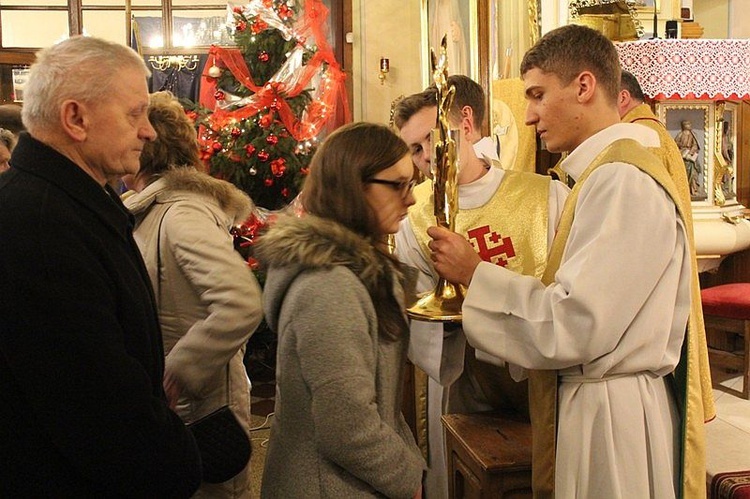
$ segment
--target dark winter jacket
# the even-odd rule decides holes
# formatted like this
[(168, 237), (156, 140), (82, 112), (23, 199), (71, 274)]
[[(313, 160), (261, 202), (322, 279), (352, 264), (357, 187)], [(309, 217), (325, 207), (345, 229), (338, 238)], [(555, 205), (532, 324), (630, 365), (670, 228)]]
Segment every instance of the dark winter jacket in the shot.
[(162, 387), (164, 358), (156, 310), (148, 276), (132, 234), (132, 219), (113, 190), (104, 188), (64, 156), (30, 136), (22, 135), (12, 157), (13, 168), (0, 176), (0, 497), (189, 497), (200, 483), (200, 460), (194, 440), (177, 415), (168, 409)]

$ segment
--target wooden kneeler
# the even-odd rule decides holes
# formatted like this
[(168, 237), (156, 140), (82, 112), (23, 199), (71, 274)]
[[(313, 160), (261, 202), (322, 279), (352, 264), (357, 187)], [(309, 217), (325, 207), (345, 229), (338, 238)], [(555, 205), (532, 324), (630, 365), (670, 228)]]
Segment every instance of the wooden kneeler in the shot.
[(491, 499), (532, 497), (531, 482), (531, 427), (528, 421), (514, 413), (478, 413), (476, 414), (449, 414), (442, 417), (443, 426), (446, 432), (447, 464), (449, 475), (449, 497), (457, 499), (466, 498), (482, 498)]

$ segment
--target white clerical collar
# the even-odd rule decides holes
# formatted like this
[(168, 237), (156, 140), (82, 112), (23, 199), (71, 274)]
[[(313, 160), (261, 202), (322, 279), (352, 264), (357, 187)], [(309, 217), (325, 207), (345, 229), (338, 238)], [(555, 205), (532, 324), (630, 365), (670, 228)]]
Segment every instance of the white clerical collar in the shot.
[(602, 150), (616, 140), (627, 138), (635, 140), (645, 147), (660, 147), (659, 134), (654, 130), (640, 124), (620, 123), (610, 126), (591, 136), (582, 143), (561, 162), (561, 168), (576, 181)]
[(499, 143), (497, 146), (491, 137), (483, 137), (477, 142), (473, 144), (474, 151), (477, 157), (483, 160), (487, 163), (490, 163), (494, 160), (499, 161)]
[(472, 209), (484, 205), (495, 193), (504, 176), (505, 171), (497, 167), (491, 167), (483, 176), (467, 184), (462, 184), (458, 186), (459, 200), (460, 209)]

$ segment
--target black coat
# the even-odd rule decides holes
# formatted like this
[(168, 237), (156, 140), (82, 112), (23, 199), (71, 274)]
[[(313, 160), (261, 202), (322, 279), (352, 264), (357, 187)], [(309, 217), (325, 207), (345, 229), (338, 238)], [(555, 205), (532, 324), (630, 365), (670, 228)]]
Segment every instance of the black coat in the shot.
[(132, 235), (133, 220), (114, 191), (104, 188), (68, 159), (25, 133), (12, 154), (12, 169), (0, 176), (0, 497), (188, 497), (200, 484), (200, 460), (195, 442), (178, 417), (168, 409), (162, 387), (163, 351), (156, 309), (148, 275)]

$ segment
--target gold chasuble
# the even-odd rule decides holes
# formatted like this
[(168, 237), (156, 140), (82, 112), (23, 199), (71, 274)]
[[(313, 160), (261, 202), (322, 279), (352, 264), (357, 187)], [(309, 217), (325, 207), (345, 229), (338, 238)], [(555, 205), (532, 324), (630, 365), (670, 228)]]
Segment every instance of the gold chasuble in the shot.
[[(506, 171), (499, 187), (486, 204), (472, 209), (459, 209), (456, 218), (455, 231), (468, 239), (483, 260), (497, 264), (519, 273), (541, 277), (547, 260), (549, 178), (525, 172)], [(514, 407), (522, 414), (528, 413), (527, 392), (517, 393), (524, 386), (508, 383), (505, 387), (508, 393), (496, 394), (496, 390), (503, 389), (503, 382), (508, 376), (504, 373), (498, 373), (499, 368), (478, 361), (474, 358), (473, 349), (467, 348), (465, 368), (476, 381), (489, 402), (494, 405), (498, 403), (501, 397), (515, 399)], [(409, 211), (409, 219), (416, 238), (424, 255), (429, 259), (430, 251), (427, 245), (431, 239), (427, 236), (427, 228), (436, 224), (433, 201), (432, 184), (428, 181), (416, 186), (414, 194), (417, 202)], [(428, 458), (427, 427), (427, 375), (415, 367), (415, 400), (417, 416), (417, 441), (426, 459)], [(524, 213), (523, 221), (534, 220), (533, 224), (519, 222), (518, 213)]]
[[(459, 208), (456, 218), (455, 231), (467, 238), (482, 259), (521, 274), (541, 277), (545, 267), (547, 258), (549, 178), (525, 172), (505, 171), (499, 187), (490, 200), (482, 206), (471, 209)], [(430, 240), (426, 228), (436, 225), (431, 190), (431, 182), (424, 182), (415, 188), (417, 204), (409, 210), (409, 219), (424, 255), (429, 259), (430, 251), (427, 245)], [(518, 217), (517, 213), (523, 213), (524, 217)], [(536, 221), (530, 225), (529, 220)]]
[(635, 123), (652, 129), (658, 133), (661, 147), (647, 149), (661, 160), (675, 184), (680, 200), (686, 207), (686, 215), (690, 214), (685, 221), (689, 229), (689, 236), (691, 240), (691, 248), (695, 249), (693, 244), (692, 213), (689, 186), (685, 165), (678, 147), (666, 128), (651, 110), (647, 104), (643, 103), (630, 110), (622, 119), (622, 123)]
[[(692, 307), (679, 364), (672, 375), (675, 382), (677, 403), (681, 416), (681, 443), (679, 467), (681, 478), (679, 496), (687, 498), (705, 497), (705, 437), (704, 422), (706, 415), (713, 413), (710, 385), (707, 394), (702, 383), (701, 368), (701, 356), (706, 347), (705, 342), (701, 345), (695, 329), (703, 323), (694, 313), (696, 308)], [(560, 266), (566, 243), (572, 227), (579, 192), (589, 175), (601, 165), (616, 162), (628, 163), (648, 174), (661, 185), (673, 200), (683, 221), (687, 221), (690, 205), (686, 206), (669, 174), (656, 156), (632, 139), (620, 139), (607, 146), (583, 173), (567, 199), (550, 253), (549, 261), (542, 280), (547, 285), (553, 282), (556, 273)], [(533, 439), (533, 487), (535, 497), (554, 497), (554, 482), (557, 394), (557, 371), (529, 371), (529, 392)], [(701, 304), (696, 273), (692, 272), (694, 278), (691, 282), (693, 303)], [(695, 269), (695, 258), (691, 265)], [(693, 239), (688, 235), (689, 242)]]

